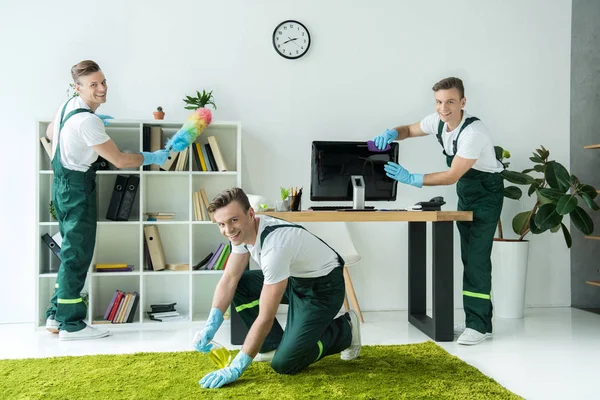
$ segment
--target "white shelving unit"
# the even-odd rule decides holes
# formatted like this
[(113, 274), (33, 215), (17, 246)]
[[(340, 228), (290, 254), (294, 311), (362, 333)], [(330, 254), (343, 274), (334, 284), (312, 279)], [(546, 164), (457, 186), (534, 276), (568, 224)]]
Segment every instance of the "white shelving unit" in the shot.
[[(107, 325), (110, 329), (127, 328), (165, 327), (206, 320), (210, 309), (215, 287), (223, 271), (192, 271), (191, 267), (217, 248), (218, 244), (226, 241), (215, 224), (209, 221), (194, 221), (192, 193), (205, 187), (209, 200), (222, 190), (234, 186), (241, 187), (241, 149), (242, 139), (241, 122), (212, 122), (196, 141), (206, 144), (208, 136), (216, 136), (229, 172), (206, 172), (198, 171), (190, 151), (187, 171), (145, 171), (141, 168), (98, 171), (96, 192), (98, 203), (98, 225), (95, 251), (84, 289), (89, 295), (87, 323), (93, 325), (96, 319), (103, 316), (115, 291), (137, 291), (140, 295), (140, 302), (133, 323)], [(53, 293), (60, 262), (40, 238), (47, 232), (52, 236), (59, 230), (58, 224), (50, 215), (49, 206), (52, 196), (53, 173), (49, 159), (39, 140), (45, 133), (50, 121), (37, 121), (37, 169), (36, 258), (35, 283), (36, 303), (34, 320), (38, 329), (45, 326), (45, 313)], [(163, 129), (163, 142), (180, 129), (184, 122), (153, 120), (112, 120), (106, 131), (121, 151), (141, 152), (144, 125), (159, 126)], [(133, 175), (140, 175), (140, 183), (129, 221), (115, 222), (105, 218), (117, 175)], [(185, 263), (190, 265), (189, 271), (145, 271), (144, 252), (144, 225), (158, 225), (167, 263)], [(176, 310), (187, 317), (181, 322), (163, 322), (151, 321), (146, 314), (152, 303), (177, 302)], [(133, 272), (98, 273), (93, 271), (96, 263), (125, 263), (134, 265)], [(158, 211), (176, 212), (175, 219), (166, 221), (144, 221), (144, 213)]]

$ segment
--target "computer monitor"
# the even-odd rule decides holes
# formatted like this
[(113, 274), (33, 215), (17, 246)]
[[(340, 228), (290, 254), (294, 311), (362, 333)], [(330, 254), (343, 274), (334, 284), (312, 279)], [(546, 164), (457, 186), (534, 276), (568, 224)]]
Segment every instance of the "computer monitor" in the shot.
[(392, 142), (390, 150), (383, 152), (371, 152), (368, 148), (366, 142), (340, 141), (313, 141), (312, 146), (311, 169), (311, 188), (310, 197), (311, 201), (353, 201), (353, 176), (362, 176), (364, 181), (364, 201), (392, 201), (396, 200), (397, 181), (386, 176), (384, 165), (389, 161), (398, 162), (398, 143)]

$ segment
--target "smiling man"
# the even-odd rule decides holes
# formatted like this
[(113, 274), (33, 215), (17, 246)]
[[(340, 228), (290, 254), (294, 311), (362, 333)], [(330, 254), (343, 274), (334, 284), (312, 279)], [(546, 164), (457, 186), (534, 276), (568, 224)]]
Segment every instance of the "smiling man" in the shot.
[[(353, 311), (335, 318), (342, 306), (345, 294), (343, 271), (344, 262), (337, 252), (301, 226), (279, 219), (263, 215), (257, 216), (251, 207), (247, 195), (239, 188), (232, 188), (224, 191), (214, 198), (208, 208), (223, 235), (231, 242), (231, 254), (223, 275), (216, 288), (210, 314), (204, 329), (198, 332), (194, 339), (194, 347), (205, 354), (211, 350), (210, 342), (223, 321), (223, 314), (232, 302), (249, 331), (241, 350), (229, 366), (206, 375), (199, 382), (203, 388), (217, 388), (237, 380), (261, 351), (255, 361), (271, 361), (271, 367), (277, 372), (283, 374), (293, 374), (329, 355), (341, 353), (341, 360), (352, 360), (358, 357), (361, 349), (358, 315)], [(281, 303), (289, 305), (285, 332), (275, 318), (278, 307)], [(259, 266), (260, 270), (245, 270), (251, 256)]]
[(61, 263), (57, 276), (54, 293), (47, 311), (46, 330), (58, 334), (60, 340), (76, 340), (101, 338), (110, 335), (106, 329), (90, 327), (85, 323), (86, 309), (80, 294), (84, 284), (94, 251), (97, 224), (96, 205), (96, 175), (98, 155), (102, 156), (118, 168), (135, 167), (152, 163), (162, 165), (168, 157), (168, 151), (162, 150), (152, 153), (145, 152), (134, 154), (121, 153), (106, 132), (104, 119), (112, 117), (95, 115), (95, 111), (106, 101), (108, 89), (106, 79), (98, 64), (89, 59), (72, 66), (71, 73), (78, 94), (61, 105), (54, 120), (47, 128), (46, 135), (52, 141), (53, 155), (51, 163), (54, 174), (52, 189), (52, 198), (62, 239), (61, 250)]
[(435, 135), (443, 150), (449, 169), (445, 171), (426, 174), (411, 174), (399, 164), (389, 162), (385, 167), (386, 175), (402, 183), (418, 187), (457, 184), (458, 211), (473, 211), (473, 222), (457, 222), (461, 241), (461, 254), (464, 267), (463, 286), (463, 301), (466, 318), (466, 323), (455, 326), (455, 334), (459, 334), (458, 343), (465, 345), (477, 344), (490, 337), (492, 332), (491, 273), (491, 252), (493, 239), (503, 203), (503, 180), (500, 173), (503, 169), (502, 164), (496, 159), (494, 147), (491, 137), (483, 123), (463, 110), (466, 103), (463, 82), (453, 76), (437, 82), (433, 87), (437, 112), (426, 117), (422, 121), (409, 125), (388, 129), (373, 140), (380, 150), (393, 141), (429, 135)]

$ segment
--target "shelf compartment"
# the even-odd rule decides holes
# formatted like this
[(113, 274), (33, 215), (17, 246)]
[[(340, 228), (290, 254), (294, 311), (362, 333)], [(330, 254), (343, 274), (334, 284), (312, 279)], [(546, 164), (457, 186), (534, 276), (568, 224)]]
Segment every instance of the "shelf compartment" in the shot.
[(116, 221), (108, 220), (106, 216), (116, 181), (117, 175), (129, 176), (135, 174), (129, 174), (126, 170), (119, 174), (105, 174), (97, 176), (97, 184), (96, 188), (97, 194), (97, 220), (100, 222), (107, 222), (119, 224), (122, 224), (126, 222), (136, 222), (140, 220), (140, 185), (138, 188), (128, 221)]
[[(172, 322), (189, 322), (190, 309), (189, 305), (190, 301), (190, 274), (176, 274), (172, 275), (160, 274), (145, 274), (143, 277), (144, 286), (143, 307), (143, 322), (148, 323), (156, 323), (160, 324), (161, 322), (151, 320), (147, 315), (146, 311), (151, 311), (150, 304), (176, 302), (175, 310), (185, 318)], [(177, 291), (172, 289), (177, 287)]]
[(39, 236), (37, 245), (39, 253), (39, 263), (38, 274), (55, 274), (58, 272), (61, 262), (53, 252), (46, 244), (42, 238), (43, 234), (48, 234), (52, 236), (59, 232), (59, 228), (57, 224), (55, 225), (43, 225), (38, 228)]
[(227, 244), (228, 240), (221, 234), (216, 224), (209, 224), (211, 225), (203, 224), (196, 224), (192, 226), (192, 267), (201, 261), (212, 252), (216, 251), (218, 247), (221, 243)]
[[(125, 225), (114, 224), (106, 225), (98, 225), (97, 232), (97, 238), (93, 261), (92, 262), (92, 271), (96, 273), (95, 264), (124, 264), (133, 265), (135, 273), (140, 271), (140, 226), (131, 224)], [(97, 272), (98, 275), (104, 275), (111, 272)], [(115, 272), (118, 274), (127, 274), (131, 272)]]
[[(171, 212), (175, 213), (174, 218), (170, 220), (160, 220), (163, 221), (190, 221), (190, 216), (189, 211), (191, 194), (189, 192), (189, 173), (184, 173), (184, 175), (176, 175), (172, 173), (163, 173), (157, 172), (150, 175), (143, 174), (143, 196), (144, 200), (143, 209), (143, 213), (156, 212)], [(143, 217), (145, 220), (146, 216), (144, 213)]]
[[(125, 292), (136, 292), (141, 296), (140, 275), (131, 275), (117, 274), (105, 275), (101, 273), (94, 274), (92, 282), (92, 296), (91, 300), (92, 314), (92, 322), (103, 320), (104, 315), (113, 297), (114, 293), (118, 290)], [(142, 297), (141, 297), (134, 315), (133, 323), (140, 322)]]

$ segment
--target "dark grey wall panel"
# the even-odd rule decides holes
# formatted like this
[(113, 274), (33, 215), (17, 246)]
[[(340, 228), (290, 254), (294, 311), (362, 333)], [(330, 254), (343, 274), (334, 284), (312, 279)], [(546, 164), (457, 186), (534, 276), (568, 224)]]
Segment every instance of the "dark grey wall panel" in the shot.
[[(584, 145), (600, 144), (600, 0), (573, 0), (572, 17), (571, 89), (571, 120), (570, 153), (571, 173), (595, 187), (600, 189), (600, 150), (584, 150)], [(600, 280), (600, 241), (587, 239), (571, 224), (573, 243), (571, 251), (571, 302), (573, 307), (586, 308), (600, 308), (600, 287), (585, 284), (586, 280)], [(600, 235), (600, 215), (594, 212), (595, 235)], [(552, 106), (550, 100), (548, 107), (550, 119)]]

